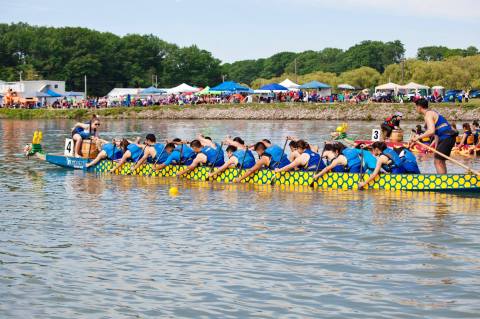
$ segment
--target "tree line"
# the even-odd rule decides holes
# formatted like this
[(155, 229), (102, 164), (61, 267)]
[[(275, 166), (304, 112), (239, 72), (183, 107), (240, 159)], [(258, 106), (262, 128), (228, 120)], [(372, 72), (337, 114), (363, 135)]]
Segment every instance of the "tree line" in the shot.
[(371, 89), (380, 84), (391, 82), (399, 84), (405, 84), (412, 81), (418, 83), (430, 86), (440, 85), (448, 89), (462, 89), (467, 90), (476, 88), (480, 89), (480, 55), (472, 56), (453, 56), (440, 61), (425, 61), (417, 59), (408, 59), (399, 63), (387, 65), (382, 73), (373, 68), (366, 66), (343, 72), (339, 74), (331, 72), (318, 71), (302, 75), (296, 75), (292, 73), (285, 73), (277, 77), (266, 79), (261, 77), (251, 82), (251, 87), (257, 88), (269, 83), (278, 83), (286, 78), (288, 78), (299, 83), (304, 83), (315, 80), (328, 84), (335, 87), (342, 83), (346, 83), (362, 89), (367, 88)]
[(68, 27), (57, 28), (33, 26), (23, 23), (15, 24), (0, 24), (0, 79), (6, 81), (18, 80), (21, 73), (24, 80), (47, 79), (66, 80), (67, 90), (83, 91), (85, 74), (88, 78), (88, 94), (101, 97), (115, 87), (148, 87), (157, 79), (159, 87), (167, 87), (186, 82), (201, 86), (221, 82), (221, 62), (210, 53), (195, 46), (183, 47), (168, 43), (153, 35), (142, 35), (132, 34), (121, 37), (111, 33), (94, 31), (86, 28)]
[(202, 87), (219, 83), (224, 78), (254, 86), (272, 79), (287, 76), (291, 78), (296, 74), (298, 82), (305, 82), (310, 79), (322, 80), (333, 85), (341, 80), (360, 87), (369, 87), (386, 78), (397, 80), (400, 64), (404, 63), (403, 76), (408, 79), (415, 79), (428, 84), (429, 78), (442, 80), (450, 85), (458, 85), (475, 79), (476, 66), (462, 59), (479, 54), (477, 48), (451, 49), (442, 46), (420, 48), (416, 58), (402, 62), (405, 51), (403, 43), (397, 40), (389, 42), (373, 41), (364, 41), (345, 50), (334, 48), (326, 48), (320, 51), (305, 51), (300, 53), (282, 52), (268, 58), (221, 64), (211, 53), (196, 46), (182, 47), (164, 41), (153, 35), (130, 34), (121, 37), (111, 33), (75, 27), (64, 27), (60, 28), (33, 26), (24, 23), (0, 24), (0, 80), (9, 81), (19, 80), (20, 74), (24, 80), (47, 79), (65, 80), (68, 90), (83, 91), (83, 77), (87, 74), (89, 95), (103, 96), (114, 87), (147, 87), (157, 82), (159, 87), (170, 87), (184, 82)]

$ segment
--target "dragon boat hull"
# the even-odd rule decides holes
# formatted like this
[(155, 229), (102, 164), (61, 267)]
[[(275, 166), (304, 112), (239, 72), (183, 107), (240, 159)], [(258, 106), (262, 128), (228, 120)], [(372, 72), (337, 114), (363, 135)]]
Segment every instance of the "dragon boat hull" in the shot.
[[(429, 174), (410, 175), (400, 174), (381, 174), (365, 189), (412, 191), (424, 191), (458, 193), (475, 193), (480, 192), (480, 178), (474, 175), (462, 174), (449, 174), (445, 175)], [(329, 173), (314, 182), (313, 173), (300, 171), (276, 173), (266, 169), (259, 171), (248, 178), (243, 182), (260, 185), (269, 185), (273, 179), (275, 185), (307, 187), (313, 182), (316, 189), (341, 189), (345, 190), (358, 189), (358, 183), (368, 178), (367, 174), (349, 173)], [(158, 171), (154, 170), (152, 164), (146, 164), (132, 172), (133, 163), (127, 163), (119, 170), (115, 171), (115, 175), (133, 175), (149, 177), (173, 177), (185, 166), (170, 166)], [(87, 159), (76, 158), (47, 154), (45, 157), (46, 161), (65, 168), (86, 170)], [(181, 177), (192, 180), (206, 181), (210, 171), (210, 167), (199, 167)], [(242, 173), (237, 169), (231, 169), (227, 170), (214, 179), (216, 182), (230, 183)], [(113, 168), (114, 162), (108, 160), (104, 160), (87, 170), (99, 174), (106, 174)]]

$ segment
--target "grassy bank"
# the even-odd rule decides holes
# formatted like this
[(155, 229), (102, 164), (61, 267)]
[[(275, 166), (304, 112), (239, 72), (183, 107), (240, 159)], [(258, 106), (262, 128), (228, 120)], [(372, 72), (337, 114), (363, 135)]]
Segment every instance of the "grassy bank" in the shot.
[[(104, 118), (117, 119), (125, 119), (129, 118), (138, 119), (243, 119), (260, 120), (264, 119), (279, 120), (296, 120), (300, 119), (311, 120), (380, 120), (396, 111), (404, 112), (404, 118), (408, 120), (418, 120), (422, 118), (415, 111), (414, 104), (364, 104), (360, 105), (340, 104), (297, 104), (281, 103), (275, 104), (222, 105), (209, 105), (180, 107), (176, 106), (128, 107), (88, 110), (84, 109), (70, 109), (66, 110), (48, 109), (34, 110), (12, 109), (0, 109), (0, 118), (19, 119), (87, 119), (94, 113)], [(450, 119), (460, 121), (469, 121), (480, 118), (480, 101), (474, 101), (467, 104), (458, 104), (446, 103), (432, 105), (432, 108), (438, 111)]]

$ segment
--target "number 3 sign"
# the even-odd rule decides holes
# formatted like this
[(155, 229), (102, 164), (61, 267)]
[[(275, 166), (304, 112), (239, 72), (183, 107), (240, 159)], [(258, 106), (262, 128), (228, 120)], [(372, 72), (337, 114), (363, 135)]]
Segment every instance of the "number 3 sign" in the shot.
[(371, 140), (375, 142), (381, 140), (381, 131), (378, 129), (373, 129), (372, 131), (372, 135)]

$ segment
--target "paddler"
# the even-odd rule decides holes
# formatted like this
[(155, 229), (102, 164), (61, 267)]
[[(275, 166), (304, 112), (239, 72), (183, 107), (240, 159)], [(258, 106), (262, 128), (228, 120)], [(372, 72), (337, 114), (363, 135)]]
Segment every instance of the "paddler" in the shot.
[(141, 158), (137, 161), (135, 165), (132, 169), (133, 172), (142, 165), (148, 161), (149, 163), (160, 164), (164, 162), (168, 157), (175, 147), (175, 145), (171, 144), (168, 149), (167, 149), (165, 144), (157, 143), (155, 134), (149, 134), (146, 136), (145, 143), (146, 147)]
[(381, 128), (384, 133), (384, 135), (386, 139), (390, 138), (391, 134), (392, 134), (393, 130), (397, 130), (400, 129), (400, 122), (403, 118), (403, 114), (400, 112), (396, 112), (395, 114), (389, 117), (381, 124)]
[(148, 147), (147, 142), (146, 140), (143, 145), (139, 143), (140, 138), (136, 138), (138, 139), (134, 142), (126, 141), (125, 149), (126, 149), (120, 161), (108, 172), (113, 173), (119, 169), (128, 161), (136, 163), (141, 159), (144, 153), (146, 148)]
[(325, 165), (319, 154), (311, 150), (310, 145), (303, 140), (296, 141), (296, 151), (298, 154), (291, 163), (281, 168), (276, 168), (274, 172), (280, 172), (294, 170), (311, 171), (315, 171), (319, 166), (319, 169), (324, 169)]
[(418, 165), (416, 156), (407, 148), (403, 147), (399, 147), (401, 148), (396, 148), (394, 149), (397, 153), (402, 161), (402, 165), (405, 170), (406, 175), (407, 174), (420, 174), (420, 170)]
[(388, 147), (385, 142), (376, 142), (372, 144), (372, 150), (373, 154), (377, 157), (377, 164), (375, 170), (369, 175), (368, 179), (364, 182), (360, 182), (358, 187), (360, 189), (367, 185), (372, 181), (378, 176), (382, 169), (387, 173), (398, 174), (406, 173), (402, 160), (398, 154), (392, 149)]
[(125, 143), (121, 143), (125, 140), (119, 140), (113, 139), (111, 143), (104, 143), (101, 148), (101, 150), (97, 156), (94, 160), (86, 164), (86, 168), (92, 167), (102, 160), (104, 159), (108, 159), (114, 161), (121, 159), (125, 150), (126, 150)]
[(195, 158), (189, 166), (185, 169), (177, 173), (177, 177), (183, 175), (193, 170), (197, 167), (201, 165), (211, 166), (216, 167), (221, 167), (224, 163), (224, 153), (222, 148), (220, 144), (213, 142), (210, 137), (205, 137), (199, 133), (196, 140), (191, 141), (190, 146), (196, 154)]
[(175, 147), (168, 157), (164, 162), (160, 164), (155, 166), (155, 170), (161, 170), (166, 167), (172, 165), (191, 165), (193, 161), (196, 156), (196, 154), (193, 149), (188, 146), (186, 141), (184, 141), (179, 138), (175, 138), (168, 143), (166, 147), (170, 144), (173, 143)]
[(273, 170), (277, 168), (282, 168), (290, 164), (288, 157), (284, 153), (282, 148), (276, 145), (274, 145), (268, 140), (265, 139), (255, 144), (254, 149), (258, 156), (258, 160), (253, 167), (249, 169), (241, 176), (235, 179), (235, 182), (240, 182), (246, 178), (253, 174), (262, 168), (267, 168)]
[(368, 174), (370, 174), (375, 170), (377, 163), (377, 159), (370, 151), (371, 146), (369, 146), (364, 144), (360, 144), (356, 146), (356, 148), (359, 153), (360, 159), (362, 160), (361, 167), (361, 172)]
[(90, 139), (98, 136), (98, 132), (100, 125), (100, 120), (97, 115), (93, 115), (90, 121), (83, 123), (79, 123), (81, 122), (76, 123), (72, 129), (72, 138), (75, 144), (74, 153), (74, 157), (82, 157), (81, 151), (82, 145), (84, 139)]
[[(421, 135), (426, 132), (425, 131), (422, 127), (422, 125), (417, 125), (415, 129), (414, 129), (411, 131), (417, 135)], [(432, 138), (428, 137), (424, 138), (420, 141), (420, 142), (427, 145), (431, 144), (432, 140)]]
[(223, 165), (213, 172), (209, 174), (209, 178), (213, 178), (223, 172), (229, 168), (237, 168), (248, 169), (252, 168), (255, 164), (255, 159), (253, 154), (248, 148), (245, 143), (241, 138), (237, 137), (233, 139), (227, 137), (223, 143), (229, 145), (226, 149), (228, 160)]
[(323, 153), (323, 157), (327, 159), (327, 166), (319, 173), (314, 176), (314, 179), (317, 179), (328, 173), (332, 171), (339, 172), (360, 173), (361, 163), (359, 150), (345, 147), (342, 143), (336, 142), (333, 143), (326, 144)]
[[(417, 112), (423, 115), (425, 119), (425, 123), (427, 128), (425, 133), (417, 136), (413, 137), (412, 142), (420, 141), (425, 138), (435, 137), (436, 150), (441, 153), (447, 156), (450, 156), (452, 150), (455, 145), (456, 137), (458, 134), (444, 117), (435, 111), (429, 109), (429, 102), (425, 99), (421, 98), (415, 102), (416, 106)], [(446, 174), (447, 172), (446, 159), (435, 153), (434, 162), (435, 167), (438, 174)]]
[(465, 123), (462, 125), (463, 131), (463, 132), (462, 136), (458, 145), (459, 148), (463, 147), (465, 145), (474, 145), (475, 139), (471, 127), (469, 123)]

